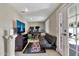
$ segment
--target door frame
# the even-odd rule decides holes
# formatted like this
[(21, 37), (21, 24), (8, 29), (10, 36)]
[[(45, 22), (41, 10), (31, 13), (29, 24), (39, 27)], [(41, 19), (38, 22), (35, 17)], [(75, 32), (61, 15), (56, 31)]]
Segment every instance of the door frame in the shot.
[[(60, 16), (57, 14), (62, 13), (63, 10), (67, 8), (65, 7), (69, 4), (66, 3), (62, 5), (61, 5), (58, 10), (56, 14), (57, 18), (56, 16), (58, 22), (57, 25), (58, 26), (57, 29), (59, 29), (58, 31), (57, 38), (58, 38), (57, 43), (57, 50), (60, 54), (64, 56), (64, 55), (67, 56), (68, 54), (68, 39), (66, 38), (63, 43), (64, 43), (65, 47), (64, 46), (65, 49), (61, 51), (60, 52), (59, 46), (60, 42), (59, 41), (60, 39), (60, 22), (58, 17)], [(66, 18), (65, 21), (67, 18), (67, 10), (65, 10), (66, 12), (65, 11), (66, 15), (65, 14)], [(69, 32), (65, 33), (68, 34), (68, 33)], [(67, 25), (66, 24), (66, 26), (67, 26)], [(67, 31), (68, 31), (68, 30), (67, 29)], [(67, 36), (68, 36), (68, 35), (67, 34)]]
[[(70, 4), (66, 7), (68, 8), (73, 6), (74, 5), (75, 5), (76, 11), (76, 24), (77, 22), (77, 4), (73, 3), (74, 4)], [(78, 56), (78, 50), (77, 41), (76, 39), (76, 56)], [(68, 56), (69, 54), (69, 41), (68, 43)], [(76, 29), (76, 35), (77, 33), (77, 27)], [(77, 37), (75, 38), (77, 39)], [(67, 9), (67, 11), (68, 11), (68, 10)], [(68, 19), (67, 18), (67, 20), (68, 20)], [(69, 33), (69, 32), (68, 31), (68, 33)], [(71, 47), (71, 49), (72, 49), (72, 48)]]

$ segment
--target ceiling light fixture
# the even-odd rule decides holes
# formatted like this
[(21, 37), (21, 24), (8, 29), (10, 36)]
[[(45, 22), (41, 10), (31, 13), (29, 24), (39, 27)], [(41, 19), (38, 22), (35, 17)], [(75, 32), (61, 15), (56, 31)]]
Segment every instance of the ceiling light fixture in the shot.
[(31, 19), (32, 19), (32, 18), (31, 17)]
[(28, 12), (29, 11), (26, 7), (25, 10), (25, 12)]

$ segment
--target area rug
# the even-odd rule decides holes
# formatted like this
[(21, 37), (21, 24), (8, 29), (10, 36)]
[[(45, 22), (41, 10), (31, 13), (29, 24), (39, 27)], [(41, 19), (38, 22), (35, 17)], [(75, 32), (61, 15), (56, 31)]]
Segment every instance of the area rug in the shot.
[(39, 52), (31, 52), (31, 47), (32, 43), (29, 43), (29, 44), (23, 53), (31, 54), (34, 53), (46, 53), (46, 49), (41, 47)]

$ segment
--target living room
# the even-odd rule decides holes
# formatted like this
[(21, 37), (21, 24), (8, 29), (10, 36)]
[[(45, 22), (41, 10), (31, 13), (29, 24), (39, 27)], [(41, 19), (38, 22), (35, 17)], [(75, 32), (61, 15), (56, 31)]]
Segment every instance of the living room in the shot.
[[(2, 34), (0, 34), (2, 37), (3, 35), (3, 39), (1, 36), (2, 40), (1, 39), (2, 43), (0, 43), (2, 48), (1, 51), (0, 55), (1, 54), (2, 55), (8, 56), (6, 55), (16, 55), (15, 52), (15, 50), (19, 50), (21, 51), (23, 50), (24, 49), (25, 49), (27, 44), (25, 44), (29, 42), (27, 40), (29, 39), (25, 40), (24, 46), (23, 44), (21, 45), (22, 40), (20, 41), (21, 38), (19, 39), (20, 43), (20, 45), (17, 49), (16, 47), (17, 45), (19, 46), (19, 42), (18, 44), (17, 43), (16, 45), (16, 39), (15, 38), (19, 35), (23, 35), (24, 36), (29, 32), (35, 32), (37, 33), (33, 33), (33, 36), (29, 35), (29, 38), (34, 38), (32, 39), (36, 38), (35, 39), (41, 36), (42, 37), (41, 35), (45, 35), (46, 31), (45, 29), (47, 29), (44, 27), (50, 27), (48, 26), (49, 25), (45, 26), (45, 20), (41, 20), (45, 17), (43, 16), (44, 17), (40, 16), (39, 17), (37, 16), (35, 17), (35, 15), (33, 12), (34, 15), (27, 13), (29, 14), (26, 14), (30, 16), (26, 17), (27, 20), (25, 20), (25, 18), (21, 15), (25, 12), (22, 10), (21, 11), (22, 14), (17, 13), (19, 12), (16, 8), (15, 6), (17, 5), (17, 7), (20, 11), (20, 9), (18, 7), (22, 5), (24, 5), (22, 4), (18, 4), (20, 5), (17, 4), (0, 4), (0, 11), (1, 15), (0, 13), (1, 16), (0, 25), (1, 23), (0, 28)], [(49, 48), (49, 50), (47, 51), (49, 54), (50, 55), (53, 55), (50, 53), (52, 50), (52, 54), (53, 52), (58, 55), (60, 55), (55, 51), (53, 50), (56, 50), (56, 41), (53, 42), (53, 43), (49, 40), (48, 39), (49, 42), (47, 46), (48, 47), (44, 47), (43, 49), (44, 51), (43, 52), (45, 55), (48, 55), (48, 54), (46, 54), (46, 48)], [(45, 5), (52, 5), (50, 6), (55, 5), (57, 6), (53, 8), (57, 9), (55, 8), (57, 8), (59, 4), (32, 4), (33, 5), (35, 6), (36, 5), (38, 6), (43, 5), (42, 9), (40, 9), (41, 10), (45, 7), (47, 8), (48, 6)], [(36, 44), (39, 46), (37, 49), (40, 50), (40, 46), (39, 43), (33, 43)], [(37, 51), (38, 54), (34, 54), (36, 55), (42, 55), (40, 51), (40, 54), (39, 53), (38, 51)], [(38, 10), (38, 12), (36, 11), (36, 13), (37, 15), (40, 13), (38, 13), (40, 11), (37, 9), (35, 9)], [(30, 4), (23, 4), (27, 6), (28, 7), (27, 5), (31, 5)], [(40, 40), (36, 40), (36, 41), (40, 42), (38, 41), (43, 42)], [(51, 34), (49, 34), (50, 37), (52, 38)], [(55, 44), (54, 48), (53, 49), (53, 44)], [(47, 14), (49, 13), (47, 11), (49, 10), (46, 10)], [(34, 30), (31, 30), (31, 28), (34, 28)], [(51, 14), (52, 10), (52, 8), (50, 12)], [(32, 8), (33, 8), (33, 6), (29, 7)], [(21, 50), (20, 49), (20, 48), (21, 47), (22, 49), (22, 50)], [(55, 29), (54, 27), (52, 30)], [(48, 43), (43, 44), (45, 45)], [(48, 33), (47, 35), (46, 38), (48, 35)], [(12, 39), (14, 40), (9, 40)], [(45, 42), (41, 43), (42, 44)], [(40, 12), (43, 13), (41, 11)], [(22, 30), (22, 34), (21, 32)], [(55, 32), (54, 30), (53, 32)], [(53, 36), (55, 36), (54, 34)], [(51, 45), (52, 43), (52, 47)], [(32, 53), (31, 55), (33, 55)], [(34, 19), (36, 20), (33, 20)], [(3, 24), (5, 25), (2, 25)]]
[[(16, 54), (14, 54), (18, 56), (19, 54), (19, 56), (22, 55), (40, 55), (44, 54), (45, 55), (51, 55), (49, 56), (57, 54), (55, 55), (61, 55), (57, 53), (56, 50), (56, 43), (57, 37), (55, 36), (53, 36), (45, 32), (45, 26), (44, 22), (28, 22), (29, 28), (28, 27), (28, 32), (26, 33), (20, 34), (20, 29), (16, 29), (19, 31), (15, 41), (15, 48)], [(19, 25), (16, 26), (20, 27), (20, 23)], [(55, 54), (53, 54), (54, 51)], [(18, 22), (20, 22), (19, 20)]]
[(79, 24), (78, 20), (79, 16), (78, 17), (79, 11), (78, 12), (79, 8), (79, 4), (71, 3), (62, 3), (64, 4), (60, 3), (28, 3), (30, 4), (26, 3), (13, 3), (11, 4), (7, 3), (3, 3), (1, 4), (0, 5), (0, 55), (3, 56), (25, 56), (29, 55), (33, 56), (38, 55), (43, 56), (41, 55), (48, 56), (78, 56), (79, 54), (78, 50), (79, 50), (78, 46), (79, 46), (78, 44), (79, 40), (78, 41), (79, 38), (78, 34), (79, 36), (78, 32), (79, 33), (78, 29), (79, 25), (77, 24)]

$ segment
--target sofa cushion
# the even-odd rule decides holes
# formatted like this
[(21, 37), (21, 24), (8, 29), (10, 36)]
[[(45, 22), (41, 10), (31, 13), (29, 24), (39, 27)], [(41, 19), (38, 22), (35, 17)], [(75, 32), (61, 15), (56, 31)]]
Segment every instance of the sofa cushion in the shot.
[(51, 36), (50, 34), (46, 34), (45, 37), (45, 38), (48, 42), (49, 43), (53, 45), (54, 44), (56, 44), (56, 38), (57, 40), (56, 36)]

